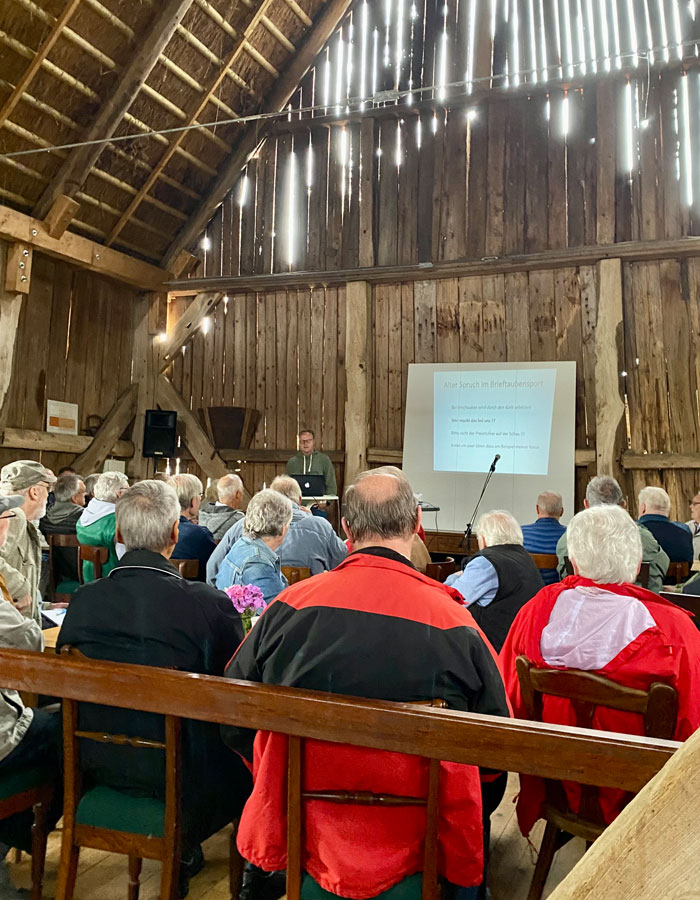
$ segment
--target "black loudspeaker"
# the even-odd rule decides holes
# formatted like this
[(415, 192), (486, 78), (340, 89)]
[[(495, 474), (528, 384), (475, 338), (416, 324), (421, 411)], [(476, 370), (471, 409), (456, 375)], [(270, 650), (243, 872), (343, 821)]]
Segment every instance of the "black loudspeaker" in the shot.
[(175, 456), (177, 415), (176, 411), (168, 411), (149, 409), (145, 414), (144, 436), (143, 443), (143, 457), (171, 457)]

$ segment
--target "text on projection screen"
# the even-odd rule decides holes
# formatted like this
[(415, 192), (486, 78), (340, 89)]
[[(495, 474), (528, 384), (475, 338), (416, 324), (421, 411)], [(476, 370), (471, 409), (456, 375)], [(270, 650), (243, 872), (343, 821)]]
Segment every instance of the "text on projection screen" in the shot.
[(523, 475), (547, 475), (556, 377), (556, 369), (451, 371), (434, 372), (434, 470), (450, 472), (483, 472), (488, 470), (496, 453), (501, 455), (500, 470)]

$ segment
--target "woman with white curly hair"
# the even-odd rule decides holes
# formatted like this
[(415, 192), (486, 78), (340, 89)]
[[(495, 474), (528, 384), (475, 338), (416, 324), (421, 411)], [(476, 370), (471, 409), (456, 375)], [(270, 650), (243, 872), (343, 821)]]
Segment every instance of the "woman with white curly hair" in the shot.
[[(506, 687), (516, 717), (527, 718), (515, 666), (517, 657), (522, 654), (537, 668), (575, 669), (591, 672), (626, 686), (646, 690), (656, 681), (668, 683), (678, 692), (678, 709), (674, 739), (682, 742), (700, 726), (700, 635), (688, 612), (634, 583), (641, 565), (642, 549), (639, 529), (626, 510), (616, 505), (591, 506), (574, 517), (567, 529), (568, 552), (575, 574), (541, 590), (517, 615), (501, 653)], [(521, 790), (518, 800), (518, 819), (523, 834), (527, 835), (542, 812), (545, 796), (544, 781), (521, 775)], [(640, 735), (644, 733), (642, 715), (598, 707), (592, 723), (595, 728)], [(569, 725), (576, 721), (571, 700), (544, 696), (543, 721)], [(601, 789), (600, 802), (607, 823), (613, 820), (623, 807), (627, 797), (619, 790)], [(576, 810), (580, 801), (580, 786), (566, 782), (570, 806)]]
[(291, 501), (285, 496), (276, 491), (265, 489), (255, 494), (248, 505), (243, 524), (242, 536), (231, 548), (221, 564), (217, 575), (216, 586), (223, 590), (234, 585), (255, 585), (262, 591), (265, 602), (268, 603), (287, 587), (287, 582), (281, 571), (281, 564), (277, 551), (288, 532), (293, 510)]

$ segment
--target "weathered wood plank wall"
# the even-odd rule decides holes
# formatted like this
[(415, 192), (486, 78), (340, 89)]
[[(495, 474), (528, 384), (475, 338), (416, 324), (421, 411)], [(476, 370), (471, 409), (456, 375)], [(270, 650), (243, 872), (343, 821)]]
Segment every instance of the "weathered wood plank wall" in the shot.
[[(23, 298), (17, 335), (12, 377), (4, 404), (0, 412), (0, 425), (43, 431), (46, 423), (46, 398), (79, 404), (80, 430), (85, 429), (89, 415), (105, 416), (131, 381), (132, 341), (132, 300), (139, 294), (136, 290), (76, 268), (40, 254), (34, 254), (30, 294)], [(54, 469), (72, 462), (74, 454), (8, 449), (0, 449), (0, 466), (21, 457), (41, 458), (44, 464)]]

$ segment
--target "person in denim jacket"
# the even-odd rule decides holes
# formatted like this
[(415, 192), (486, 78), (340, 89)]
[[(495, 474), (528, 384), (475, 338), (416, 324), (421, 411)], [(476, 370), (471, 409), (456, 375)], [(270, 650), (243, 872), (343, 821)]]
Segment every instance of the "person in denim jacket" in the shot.
[(216, 586), (223, 590), (233, 585), (255, 585), (260, 588), (267, 604), (289, 585), (281, 572), (281, 564), (277, 551), (288, 532), (292, 517), (293, 508), (290, 500), (278, 492), (267, 489), (256, 493), (249, 503), (243, 523), (243, 535), (232, 547), (221, 564), (216, 579)]

